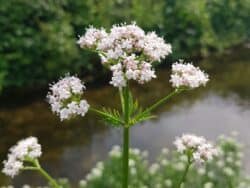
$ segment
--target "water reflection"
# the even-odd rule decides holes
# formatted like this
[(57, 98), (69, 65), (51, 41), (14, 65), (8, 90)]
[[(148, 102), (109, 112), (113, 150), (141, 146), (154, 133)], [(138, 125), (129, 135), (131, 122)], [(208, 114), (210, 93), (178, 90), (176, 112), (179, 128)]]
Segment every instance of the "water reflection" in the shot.
[[(250, 56), (238, 59), (234, 57), (218, 58), (202, 61), (201, 66), (211, 75), (211, 80), (207, 87), (198, 89), (178, 96), (156, 112), (160, 116), (156, 119), (142, 124), (132, 129), (132, 146), (149, 150), (151, 160), (159, 152), (160, 148), (167, 146), (171, 148), (174, 137), (185, 132), (192, 132), (197, 134), (206, 136), (211, 139), (215, 139), (219, 134), (228, 134), (234, 130), (240, 132), (240, 138), (246, 146), (250, 145), (250, 137), (247, 135), (250, 130)], [(14, 107), (1, 107), (0, 112), (0, 160), (4, 159), (7, 151), (9, 147), (21, 138), (31, 135), (37, 136), (43, 146), (44, 154), (42, 158), (42, 163), (54, 176), (63, 177), (69, 177), (73, 182), (77, 182), (97, 161), (105, 158), (112, 145), (117, 144), (121, 144), (121, 131), (118, 129), (111, 129), (104, 125), (91, 114), (85, 118), (76, 119), (62, 124), (56, 116), (52, 115), (45, 101), (42, 99), (27, 104)], [(158, 79), (144, 86), (133, 86), (133, 92), (138, 96), (138, 100), (144, 105), (152, 103), (155, 99), (163, 96), (171, 90), (168, 83), (169, 74), (169, 70), (163, 70), (158, 72)], [(118, 97), (115, 89), (109, 86), (88, 90), (86, 94), (91, 105), (102, 106), (107, 105), (113, 107), (117, 104)], [(14, 184), (18, 186), (27, 183), (39, 184), (44, 182), (34, 174), (25, 173), (15, 179)], [(0, 175), (0, 185), (7, 184), (10, 180), (2, 175)], [(250, 171), (250, 159), (246, 163), (247, 170)], [(247, 155), (246, 159), (250, 157), (250, 153), (247, 146)]]

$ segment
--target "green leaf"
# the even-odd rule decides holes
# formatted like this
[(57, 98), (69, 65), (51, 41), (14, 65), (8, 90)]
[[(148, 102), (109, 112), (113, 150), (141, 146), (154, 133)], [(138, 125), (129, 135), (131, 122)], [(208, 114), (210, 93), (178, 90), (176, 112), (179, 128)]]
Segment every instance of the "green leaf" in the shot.
[(91, 109), (94, 111), (100, 116), (101, 116), (106, 123), (113, 126), (120, 126), (124, 123), (120, 114), (119, 111), (118, 111), (114, 109), (103, 108), (102, 110)]
[(132, 125), (132, 126), (140, 122), (141, 122), (154, 118), (156, 118), (156, 116), (152, 115), (149, 113), (148, 112), (146, 113), (140, 109), (137, 115), (134, 116), (130, 121), (130, 125)]

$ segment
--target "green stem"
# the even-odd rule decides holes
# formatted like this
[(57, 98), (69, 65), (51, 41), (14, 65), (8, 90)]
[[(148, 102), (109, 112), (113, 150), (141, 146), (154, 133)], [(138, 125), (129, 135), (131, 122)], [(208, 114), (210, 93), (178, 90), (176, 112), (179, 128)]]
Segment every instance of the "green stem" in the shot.
[(190, 159), (190, 157), (188, 157), (188, 161), (184, 172), (182, 177), (178, 183), (176, 188), (181, 188), (182, 183), (185, 183), (188, 172), (190, 167), (192, 163)]
[(124, 88), (122, 98), (121, 97), (121, 102), (123, 106), (123, 112), (124, 120), (123, 137), (123, 178), (122, 187), (124, 188), (128, 188), (129, 174), (129, 137), (129, 100), (129, 88), (128, 86)]
[(51, 185), (52, 187), (57, 188), (61, 188), (57, 183), (46, 171), (41, 168), (38, 168), (38, 170), (43, 177), (44, 175), (44, 178), (48, 180), (48, 181)]
[(24, 170), (37, 170), (49, 183), (53, 188), (61, 188), (60, 184), (59, 186), (58, 184), (45, 170), (41, 167), (38, 160), (37, 159), (35, 160), (29, 160), (29, 162), (30, 162), (35, 166), (33, 167), (24, 167)]
[(176, 89), (169, 94), (158, 101), (149, 107), (144, 111), (143, 110), (142, 114), (146, 114), (152, 111), (162, 104), (164, 103), (169, 99), (175, 95), (178, 94), (184, 90), (185, 89)]
[(123, 89), (121, 88), (119, 88), (119, 94), (121, 102), (121, 107), (123, 115), (125, 113), (124, 110), (124, 102), (123, 93)]
[(129, 107), (130, 109), (129, 104), (129, 86), (128, 86), (124, 88), (123, 100), (124, 104), (124, 119), (125, 125), (128, 125), (129, 121)]
[(129, 160), (129, 127), (124, 127), (123, 138), (123, 188), (127, 188), (128, 186), (129, 167), (128, 169), (129, 162), (128, 164)]

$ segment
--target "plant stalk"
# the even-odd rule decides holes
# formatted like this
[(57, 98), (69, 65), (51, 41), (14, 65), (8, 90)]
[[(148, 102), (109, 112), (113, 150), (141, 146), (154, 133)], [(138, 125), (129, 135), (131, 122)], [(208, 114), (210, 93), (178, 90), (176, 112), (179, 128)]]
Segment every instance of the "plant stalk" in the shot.
[(129, 107), (129, 88), (128, 86), (124, 88), (123, 93), (123, 97), (121, 98), (121, 102), (124, 103), (123, 109), (124, 121), (125, 123), (123, 129), (123, 180), (122, 187), (124, 188), (128, 188), (129, 174)]
[(188, 162), (186, 166), (185, 170), (182, 177), (178, 183), (176, 188), (181, 188), (182, 183), (185, 183), (188, 172), (190, 167), (192, 163), (190, 160), (190, 158), (189, 156)]
[(38, 168), (38, 170), (43, 177), (48, 180), (48, 181), (51, 185), (53, 188), (61, 188), (57, 183), (46, 171), (41, 168)]
[(150, 113), (152, 111), (162, 104), (164, 103), (169, 99), (182, 91), (184, 90), (182, 89), (176, 89), (169, 94), (158, 101), (152, 105), (142, 112), (142, 114)]
[(129, 129), (128, 127), (124, 127), (123, 134), (123, 188), (128, 188), (129, 172), (128, 174), (129, 170), (129, 162), (128, 164), (129, 160)]
[(33, 163), (35, 167), (32, 168), (34, 168), (46, 179), (53, 188), (61, 188), (61, 186), (57, 184), (59, 183), (55, 182), (57, 181), (53, 179), (40, 165), (38, 160), (37, 159), (31, 162)]

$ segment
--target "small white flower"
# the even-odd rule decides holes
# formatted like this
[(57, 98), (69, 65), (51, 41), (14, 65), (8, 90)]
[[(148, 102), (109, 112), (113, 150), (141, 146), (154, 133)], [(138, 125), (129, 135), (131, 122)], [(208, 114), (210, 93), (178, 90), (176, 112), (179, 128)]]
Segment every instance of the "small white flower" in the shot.
[(13, 177), (19, 173), (19, 172), (24, 166), (23, 162), (27, 159), (25, 158), (34, 159), (35, 159), (41, 156), (42, 152), (41, 150), (41, 146), (38, 142), (37, 138), (33, 137), (30, 137), (19, 141), (16, 145), (10, 148), (7, 161), (4, 161), (4, 167), (2, 171), (4, 173), (9, 176)]
[(225, 166), (225, 164), (224, 160), (218, 160), (216, 163), (219, 168), (221, 168)]
[(109, 152), (109, 155), (112, 157), (116, 158), (120, 158), (121, 156), (122, 155), (120, 146), (113, 146), (112, 150)]
[(110, 82), (112, 86), (121, 88), (126, 86), (128, 80), (134, 80), (141, 84), (148, 82), (156, 77), (154, 69), (152, 67), (152, 63), (156, 61), (160, 61), (172, 52), (171, 45), (166, 43), (163, 38), (157, 36), (155, 32), (146, 33), (139, 27), (135, 23), (129, 24), (113, 25), (108, 33), (103, 29), (98, 29), (91, 27), (87, 30), (85, 34), (78, 40), (78, 44), (83, 48), (87, 48), (98, 52), (101, 59), (102, 64), (105, 64), (112, 72), (112, 78)]
[(31, 186), (26, 184), (27, 185), (23, 185), (22, 188), (31, 188)]
[(206, 171), (204, 167), (200, 167), (201, 168), (198, 168), (197, 172), (199, 173), (197, 174), (203, 175), (207, 172)]
[(88, 186), (87, 185), (87, 184), (86, 180), (80, 180), (79, 182), (79, 186), (82, 187)]
[(186, 165), (184, 164), (186, 163), (180, 162), (174, 164), (174, 168), (178, 171), (184, 171)]
[(203, 188), (213, 188), (214, 186), (212, 182), (208, 182), (204, 184)]
[(131, 152), (133, 154), (139, 156), (141, 152), (140, 151), (139, 149), (135, 148), (136, 149), (132, 149)]
[(172, 72), (170, 82), (171, 82), (173, 87), (178, 88), (183, 87), (190, 88), (194, 88), (198, 87), (202, 85), (206, 85), (209, 79), (207, 74), (202, 71), (197, 67), (193, 66), (191, 63), (187, 63), (185, 64), (181, 59), (180, 61), (173, 64), (172, 67)]
[(148, 151), (143, 151), (141, 156), (144, 158), (147, 158), (149, 154), (148, 155)]
[(107, 35), (106, 31), (103, 29), (97, 29), (91, 26), (92, 27), (89, 27), (86, 31), (85, 35), (80, 37), (78, 41), (77, 42), (80, 46), (81, 48), (85, 48), (85, 47), (89, 48), (93, 48), (98, 44), (96, 43), (107, 36)]
[(112, 81), (111, 79), (110, 84), (114, 86), (115, 87), (119, 87), (119, 88), (127, 86), (126, 85), (126, 80), (124, 76), (124, 73), (122, 71), (122, 67), (121, 67), (122, 65), (120, 64), (116, 64), (118, 65), (113, 65), (111, 68), (111, 69), (113, 72)]
[(102, 169), (97, 168), (93, 168), (91, 174), (92, 172), (92, 177), (95, 178), (99, 178), (102, 174)]
[(165, 166), (169, 164), (168, 160), (164, 159), (162, 161), (161, 159), (161, 163), (164, 167)]
[(170, 179), (166, 179), (168, 180), (165, 180), (164, 184), (168, 187), (172, 187), (172, 181)]
[(181, 153), (185, 153), (189, 151), (192, 151), (192, 156), (193, 160), (198, 163), (202, 163), (213, 159), (213, 157), (218, 155), (218, 152), (216, 148), (214, 148), (212, 144), (211, 144), (202, 137), (199, 137), (192, 134), (183, 134), (182, 137), (177, 137), (174, 143), (177, 148), (177, 151)]
[(163, 155), (167, 155), (169, 153), (169, 149), (167, 148), (163, 148), (161, 152)]
[(131, 167), (133, 168), (130, 168), (130, 173), (133, 175), (137, 174), (137, 171), (135, 167)]
[(229, 167), (225, 167), (224, 166), (223, 171), (227, 176), (233, 176), (234, 175), (234, 171)]
[(61, 120), (64, 120), (69, 119), (73, 116), (77, 115), (84, 116), (88, 110), (89, 109), (89, 105), (86, 100), (81, 99), (83, 92), (85, 88), (84, 84), (82, 83), (80, 79), (74, 76), (67, 76), (51, 86), (50, 91), (47, 96), (49, 104), (50, 104), (53, 112), (59, 115)]
[(135, 161), (133, 159), (129, 159), (129, 165), (130, 167), (134, 167), (135, 165)]
[(212, 171), (210, 171), (206, 174), (208, 174), (208, 177), (212, 179), (215, 178), (215, 173)]
[(159, 164), (155, 163), (151, 165), (149, 169), (149, 173), (153, 175), (154, 174), (158, 171), (160, 167)]

